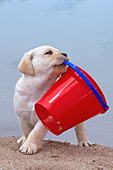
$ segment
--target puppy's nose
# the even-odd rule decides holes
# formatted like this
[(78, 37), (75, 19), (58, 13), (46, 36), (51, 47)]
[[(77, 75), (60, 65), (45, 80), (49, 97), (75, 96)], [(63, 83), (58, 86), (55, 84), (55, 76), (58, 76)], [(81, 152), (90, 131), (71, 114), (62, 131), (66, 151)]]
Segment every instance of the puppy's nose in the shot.
[(63, 55), (66, 57), (67, 57), (67, 54), (65, 53), (60, 53)]

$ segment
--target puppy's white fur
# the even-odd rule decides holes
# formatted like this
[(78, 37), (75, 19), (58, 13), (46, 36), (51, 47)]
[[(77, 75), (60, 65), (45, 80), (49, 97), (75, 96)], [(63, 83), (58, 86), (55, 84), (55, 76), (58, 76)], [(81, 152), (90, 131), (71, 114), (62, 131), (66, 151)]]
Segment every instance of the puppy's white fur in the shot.
[[(18, 115), (19, 123), (23, 131), (24, 136), (21, 137), (17, 142), (23, 145), (20, 147), (20, 151), (27, 154), (33, 154), (37, 152), (38, 148), (40, 148), (41, 144), (42, 141), (47, 132), (46, 128), (38, 118), (36, 114), (34, 109), (34, 105), (49, 89), (55, 82), (59, 75), (65, 72), (67, 68), (67, 66), (62, 64), (65, 60), (69, 60), (69, 58), (61, 52), (58, 50), (52, 47), (48, 46), (41, 46), (27, 52), (22, 59), (18, 67), (19, 71), (23, 73), (21, 78), (18, 81), (16, 85), (14, 97), (14, 105), (15, 111)], [(85, 123), (82, 123), (75, 127), (76, 135), (77, 135), (78, 143), (81, 146), (87, 146), (91, 145), (87, 138), (86, 132)]]

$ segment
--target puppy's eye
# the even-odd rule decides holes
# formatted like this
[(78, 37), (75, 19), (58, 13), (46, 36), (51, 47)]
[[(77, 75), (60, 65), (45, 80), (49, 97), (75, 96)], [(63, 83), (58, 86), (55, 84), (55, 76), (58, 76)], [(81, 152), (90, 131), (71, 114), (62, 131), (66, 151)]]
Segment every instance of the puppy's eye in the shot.
[(53, 52), (51, 51), (49, 51), (45, 53), (45, 55), (50, 54), (48, 55), (52, 55)]

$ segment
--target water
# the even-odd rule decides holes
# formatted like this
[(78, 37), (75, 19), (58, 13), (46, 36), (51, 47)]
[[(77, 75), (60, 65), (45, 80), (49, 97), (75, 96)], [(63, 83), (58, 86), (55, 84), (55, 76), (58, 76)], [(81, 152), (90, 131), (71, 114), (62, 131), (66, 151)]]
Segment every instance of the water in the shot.
[[(92, 75), (98, 83), (102, 89), (107, 99), (108, 103), (110, 107), (109, 111), (103, 115), (99, 115), (87, 121), (87, 132), (89, 140), (93, 143), (97, 143), (103, 145), (113, 147), (113, 117), (112, 113), (113, 107), (113, 1), (111, 0), (105, 1), (107, 0), (69, 0), (71, 1), (65, 0), (50, 0), (46, 1), (42, 0), (0, 0), (0, 74), (0, 136), (21, 136), (22, 133), (19, 127), (17, 117), (13, 109), (13, 100), (14, 88), (15, 84), (21, 75), (17, 69), (18, 64), (21, 58), (25, 52), (35, 47), (42, 45), (51, 45), (65, 52), (67, 52), (70, 57), (72, 62), (78, 65), (84, 69)], [(68, 141), (76, 144), (76, 140), (73, 129), (72, 129), (57, 137), (49, 132), (46, 137), (46, 139), (50, 138), (51, 139), (63, 141)]]

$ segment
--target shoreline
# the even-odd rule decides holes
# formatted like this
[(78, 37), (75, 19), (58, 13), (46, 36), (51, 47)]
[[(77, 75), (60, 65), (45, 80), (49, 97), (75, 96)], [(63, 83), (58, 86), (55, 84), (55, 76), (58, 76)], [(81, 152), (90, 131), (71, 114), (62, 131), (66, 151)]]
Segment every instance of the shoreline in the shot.
[(19, 147), (16, 141), (17, 141), (18, 137), (0, 137), (0, 153), (1, 151), (0, 158), (0, 170), (4, 170), (8, 169), (13, 170), (39, 170), (37, 169), (46, 170), (75, 170), (87, 170), (85, 169), (94, 170), (112, 170), (113, 168), (113, 148), (95, 144), (89, 147), (79, 147), (75, 145), (70, 144), (70, 143), (55, 141), (47, 140), (43, 141), (42, 146), (42, 147), (36, 154), (32, 155), (26, 155), (20, 152), (19, 151)]

